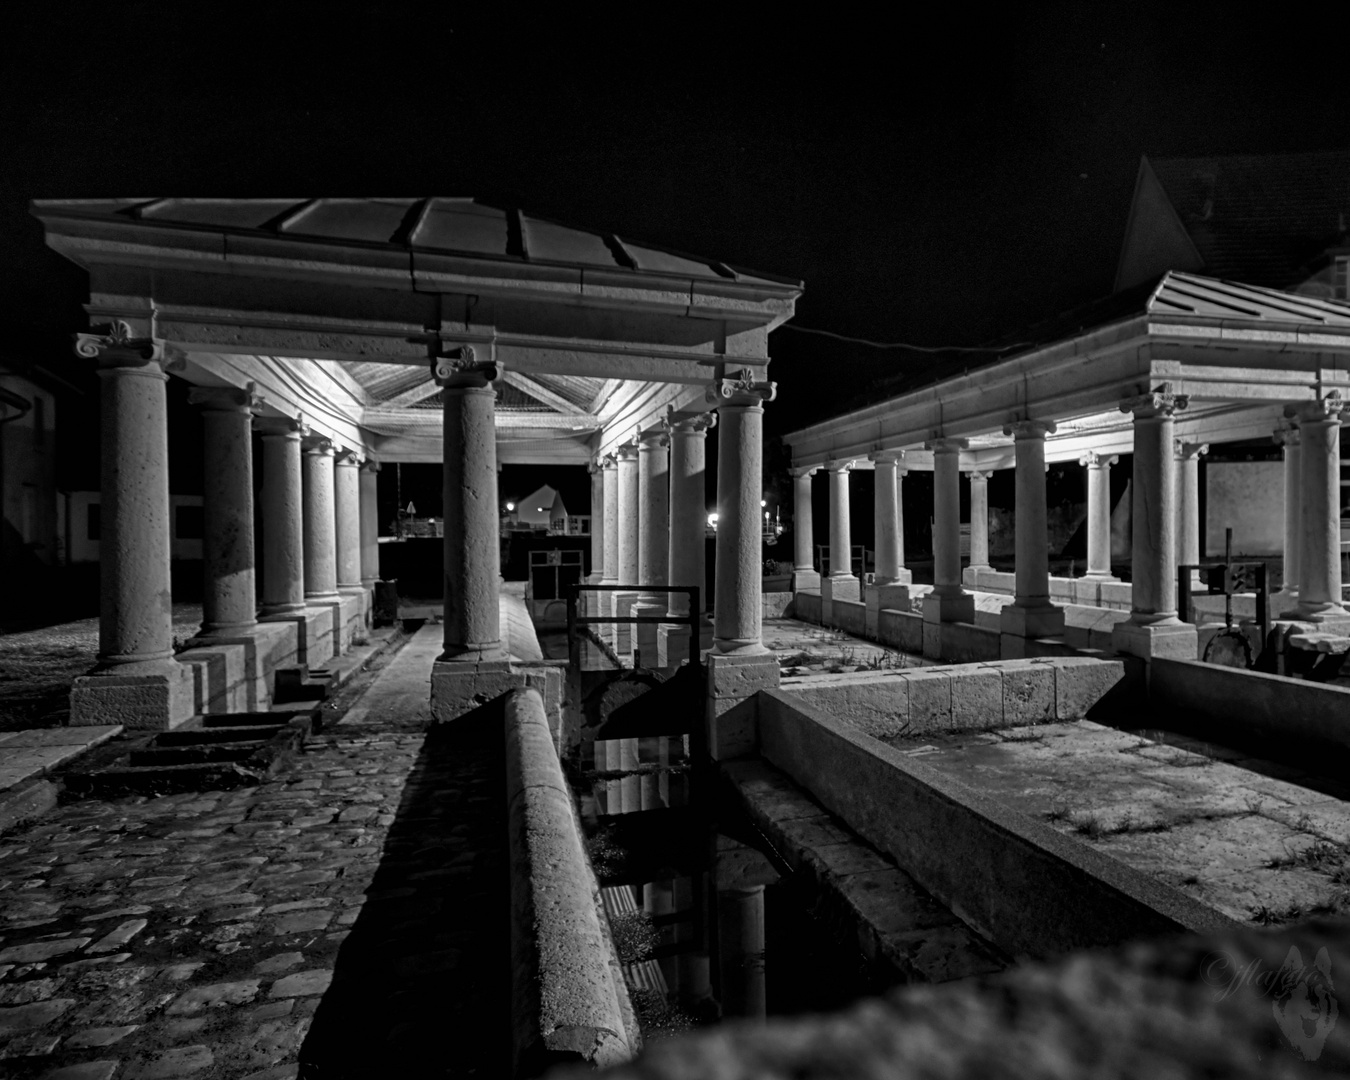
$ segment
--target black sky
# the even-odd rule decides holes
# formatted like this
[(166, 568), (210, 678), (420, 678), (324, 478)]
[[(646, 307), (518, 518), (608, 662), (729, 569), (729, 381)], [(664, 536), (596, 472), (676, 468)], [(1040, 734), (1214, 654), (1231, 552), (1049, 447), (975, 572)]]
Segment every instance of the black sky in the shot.
[[(1344, 20), (1331, 24), (1320, 7), (1216, 4), (1073, 4), (956, 6), (944, 17), (920, 7), (756, 6), (739, 15), (717, 7), (497, 5), (489, 17), (456, 5), (375, 4), (253, 7), (149, 4), (88, 6), (31, 5), (4, 18), (5, 57), (0, 78), (0, 320), (66, 332), (79, 328), (83, 276), (46, 249), (26, 206), (31, 197), (198, 195), (473, 195), (518, 205), (530, 212), (805, 280), (797, 322), (874, 340), (975, 345), (1110, 290), (1138, 157), (1327, 149), (1350, 146)], [(870, 379), (933, 360), (780, 331), (770, 338), (780, 396), (765, 418), (770, 432), (789, 431), (866, 392)]]

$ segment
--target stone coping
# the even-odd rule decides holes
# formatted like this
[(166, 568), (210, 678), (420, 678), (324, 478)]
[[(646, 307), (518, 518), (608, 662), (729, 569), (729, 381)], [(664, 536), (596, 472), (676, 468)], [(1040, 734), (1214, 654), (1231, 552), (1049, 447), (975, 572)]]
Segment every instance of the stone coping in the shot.
[(1237, 925), (1218, 911), (1077, 842), (779, 690), (766, 690), (757, 695), (760, 753), (867, 840), (886, 853), (965, 922), (1013, 957), (1046, 957), (1078, 948), (1115, 944), (1132, 937), (1184, 931), (1227, 932)]

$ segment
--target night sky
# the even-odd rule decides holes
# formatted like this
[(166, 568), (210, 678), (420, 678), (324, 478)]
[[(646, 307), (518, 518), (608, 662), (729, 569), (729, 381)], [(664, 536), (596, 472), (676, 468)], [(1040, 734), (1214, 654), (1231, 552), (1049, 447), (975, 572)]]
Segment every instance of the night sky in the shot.
[[(962, 4), (944, 18), (918, 6), (867, 10), (755, 6), (755, 17), (683, 6), (632, 6), (624, 12), (500, 5), (492, 17), (398, 3), (218, 8), (214, 15), (189, 14), (189, 5), (139, 4), (92, 8), (31, 4), (3, 16), (6, 59), (0, 74), (0, 320), (63, 333), (80, 328), (84, 275), (44, 248), (27, 200), (41, 196), (475, 195), (534, 213), (805, 280), (799, 324), (886, 342), (974, 346), (1109, 291), (1139, 157), (1328, 149), (1350, 145), (1344, 25), (1329, 25), (1320, 8), (1224, 5), (1006, 5), (997, 12)], [(864, 348), (781, 329), (770, 338), (779, 398), (765, 416), (770, 434), (792, 430), (856, 399), (879, 374), (961, 368), (964, 359)]]

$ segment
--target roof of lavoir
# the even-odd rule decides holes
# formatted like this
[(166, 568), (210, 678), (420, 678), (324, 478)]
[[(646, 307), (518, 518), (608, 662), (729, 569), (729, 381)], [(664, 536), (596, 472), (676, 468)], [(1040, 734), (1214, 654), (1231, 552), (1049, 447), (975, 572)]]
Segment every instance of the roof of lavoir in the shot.
[(564, 266), (630, 270), (688, 278), (799, 285), (798, 281), (587, 229), (566, 225), (471, 198), (416, 198), (224, 199), (204, 198), (37, 200), (37, 208), (59, 207), (64, 216), (115, 217), (162, 225), (243, 235), (264, 235), (441, 254), (458, 254)]

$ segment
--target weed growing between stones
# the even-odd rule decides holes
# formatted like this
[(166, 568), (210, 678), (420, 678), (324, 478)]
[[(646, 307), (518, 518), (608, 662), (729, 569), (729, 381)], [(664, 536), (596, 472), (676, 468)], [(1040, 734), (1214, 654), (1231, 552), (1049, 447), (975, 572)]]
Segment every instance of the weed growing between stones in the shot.
[(1320, 841), (1297, 851), (1292, 851), (1286, 846), (1284, 856), (1278, 856), (1266, 862), (1267, 868), (1274, 869), (1306, 868), (1327, 873), (1340, 883), (1350, 880), (1350, 868), (1346, 864), (1350, 856), (1350, 851), (1341, 845), (1326, 841)]
[(1106, 826), (1094, 812), (1087, 812), (1074, 815), (1069, 814), (1066, 808), (1061, 816), (1050, 820), (1069, 820), (1074, 831), (1093, 840), (1097, 840), (1107, 836), (1164, 832), (1171, 830), (1176, 822), (1159, 819), (1153, 820), (1137, 821), (1131, 812), (1126, 812), (1113, 824)]

